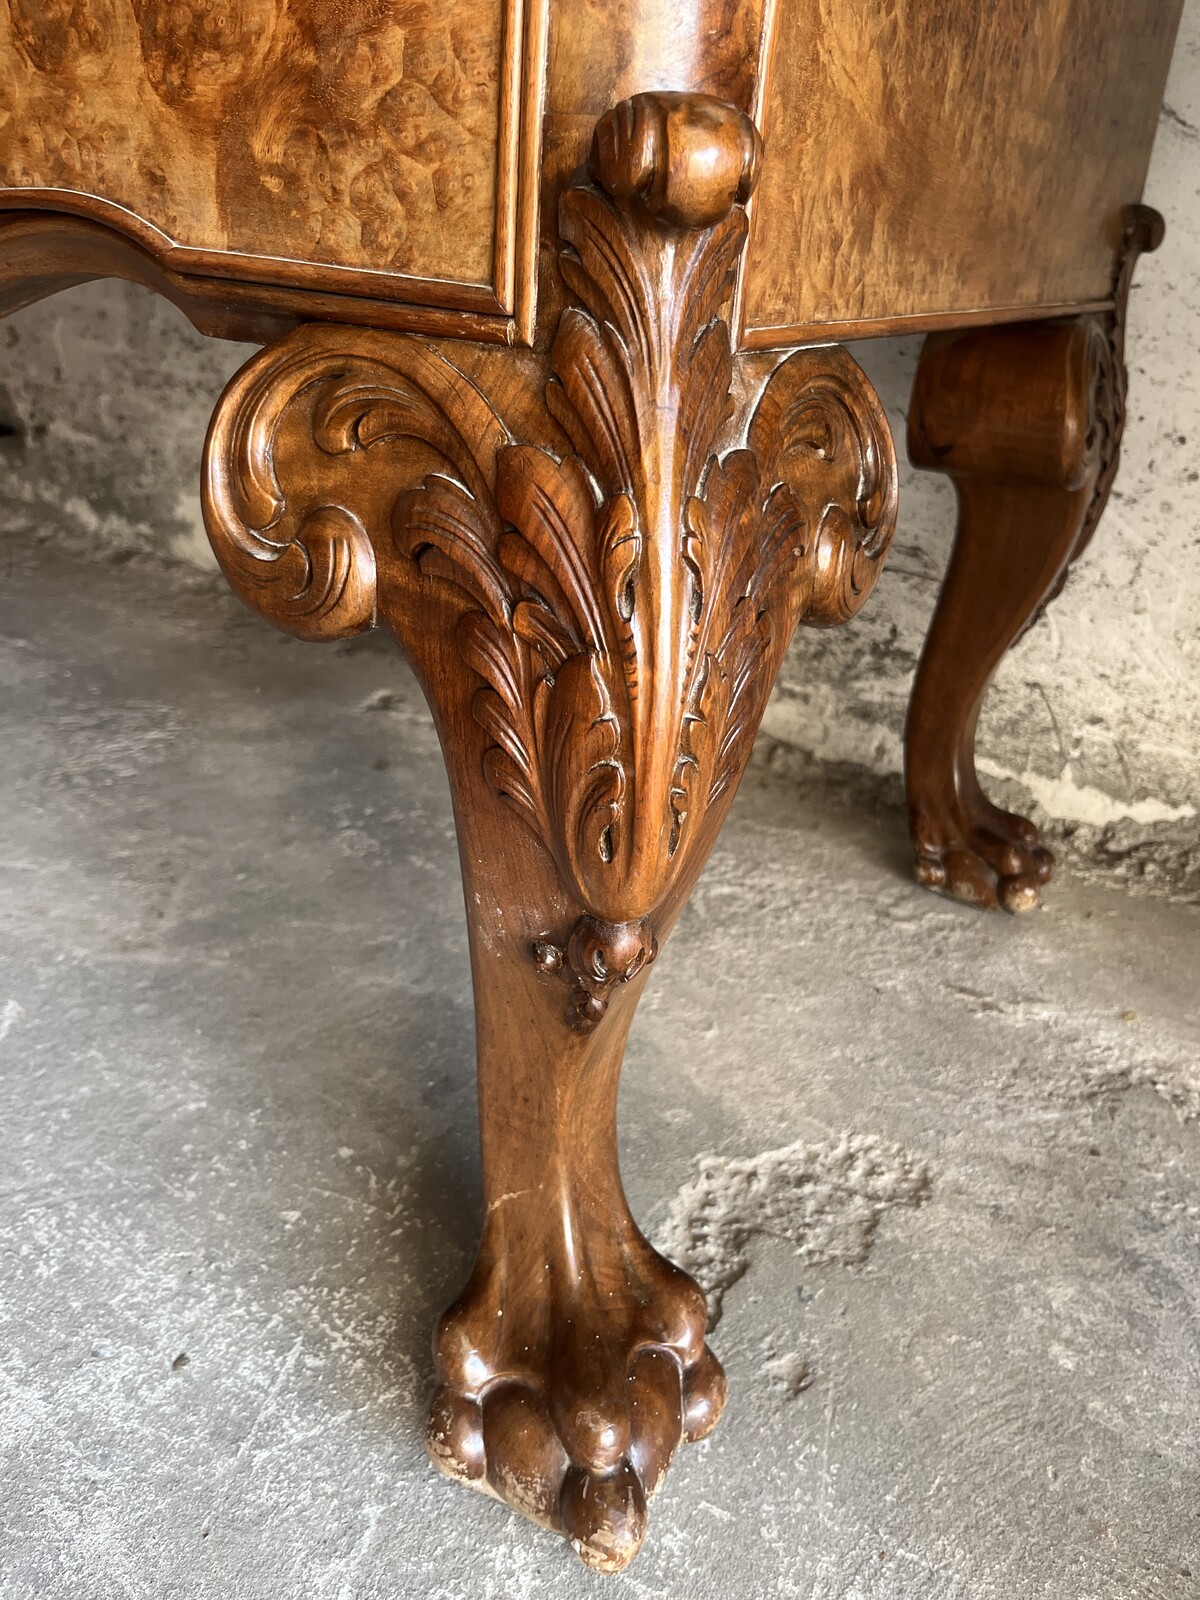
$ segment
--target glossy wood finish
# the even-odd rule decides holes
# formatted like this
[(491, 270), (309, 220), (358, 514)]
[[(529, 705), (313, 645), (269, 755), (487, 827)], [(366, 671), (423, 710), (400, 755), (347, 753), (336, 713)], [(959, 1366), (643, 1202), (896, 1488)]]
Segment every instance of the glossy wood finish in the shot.
[(754, 117), (763, 70), (770, 51), (770, 32), (775, 0), (691, 0), (686, 6), (664, 6), (660, 0), (626, 0), (618, 9), (600, 0), (588, 0), (581, 5), (551, 8), (544, 131), (543, 214), (547, 241), (553, 247), (558, 196), (586, 158), (595, 123), (609, 108), (638, 93), (655, 90), (704, 92)]
[(1124, 206), (1140, 200), (1182, 0), (1007, 0), (1003, 3), (930, 4), (928, 0), (781, 0), (762, 120), (768, 154), (754, 206), (741, 303), (742, 341), (747, 348), (780, 347), (823, 336), (849, 337), (974, 320), (1006, 321), (1106, 302)]
[(48, 296), (94, 279), (114, 278), (140, 284), (170, 299), (203, 334), (264, 344), (304, 321), (316, 318), (508, 347), (515, 334), (512, 318), (408, 305), (403, 302), (274, 287), (176, 272), (161, 265), (155, 255), (102, 223), (51, 211), (0, 211), (0, 318)]
[(65, 211), (104, 224), (171, 274), (266, 283), (316, 295), (358, 296), (505, 319), (510, 313), (527, 337), (531, 325), (537, 224), (536, 197), (545, 18), (544, 0), (476, 0), (441, 6), (415, 0), (398, 7), (375, 0), (349, 11), (304, 0), (230, 0), (217, 7), (195, 0), (166, 5), (154, 0), (2, 0), (0, 18), (0, 205)]
[(953, 553), (914, 685), (906, 729), (906, 784), (917, 877), (930, 887), (983, 907), (1023, 911), (1034, 908), (1054, 866), (1031, 821), (995, 808), (982, 791), (975, 768), (976, 725), (988, 684), (1004, 655), (1063, 587), (1070, 565), (1091, 540), (1116, 475), (1125, 413), (1124, 318), (1134, 266), (1139, 252), (1156, 249), (1163, 235), (1163, 219), (1145, 206), (1128, 209), (1113, 292), (1116, 309), (1107, 316), (935, 336), (926, 342), (916, 376), (909, 416), (909, 451), (914, 464), (951, 475), (958, 493), (959, 517)]
[[(725, 1395), (696, 1285), (652, 1250), (631, 1218), (616, 1165), (616, 1097), (622, 1052), (637, 1002), (725, 817), (793, 626), (845, 621), (867, 597), (894, 530), (896, 472), (886, 421), (862, 373), (829, 336), (1019, 317), (1019, 327), (933, 339), (922, 360), (911, 416), (913, 459), (956, 478), (963, 515), (910, 714), (908, 785), (922, 880), (980, 904), (1031, 905), (1051, 865), (1030, 824), (990, 807), (973, 770), (974, 726), (991, 671), (1089, 538), (1113, 475), (1124, 408), (1123, 311), (1135, 249), (1155, 242), (1151, 214), (1130, 214), (1119, 273), (1120, 207), (1139, 196), (1178, 0), (1013, 0), (1007, 4), (808, 0), (450, 1), (319, 5), (316, 0), (0, 0), (0, 315), (92, 276), (122, 276), (168, 295), (203, 331), (268, 343), (223, 396), (206, 447), (204, 514), (232, 586), (270, 622), (315, 641), (386, 625), (414, 664), (437, 722), (453, 791), (472, 953), (486, 1210), (476, 1268), (439, 1328), (428, 1448), (440, 1469), (564, 1533), (599, 1571), (627, 1565), (676, 1447), (715, 1426)], [(764, 348), (808, 338), (826, 346), (779, 359)], [(1068, 302), (1070, 320), (1034, 324)]]
[[(748, 118), (712, 97), (647, 94), (622, 103), (596, 126), (589, 181), (568, 189), (560, 205), (561, 274), (568, 299), (548, 359), (525, 375), (510, 369), (487, 397), (444, 352), (385, 334), (307, 327), (268, 350), (235, 378), (216, 414), (206, 453), (205, 511), (214, 547), (233, 586), (263, 617), (308, 639), (334, 639), (383, 622), (418, 671), (439, 728), (455, 801), (475, 983), (486, 1219), (475, 1272), (440, 1326), (429, 1450), (443, 1471), (566, 1533), (588, 1565), (616, 1571), (634, 1556), (645, 1532), (646, 1506), (681, 1439), (699, 1438), (716, 1423), (725, 1397), (722, 1370), (705, 1345), (702, 1293), (646, 1243), (627, 1210), (616, 1160), (616, 1084), (627, 1031), (653, 962), (706, 859), (739, 780), (779, 664), (797, 620), (829, 625), (852, 615), (870, 591), (894, 529), (897, 473), (885, 415), (860, 370), (839, 348), (797, 353), (777, 367), (739, 429), (746, 443), (717, 458), (715, 441), (731, 422), (733, 363), (723, 318), (762, 149)], [(514, 436), (504, 414), (534, 406), (555, 450)]]
[[(266, 339), (286, 314), (500, 342), (534, 340), (538, 239), (551, 260), (558, 197), (584, 157), (596, 117), (639, 90), (706, 91), (757, 118), (768, 131), (768, 154), (733, 308), (734, 347), (762, 349), (865, 335), (1105, 309), (1122, 208), (1141, 193), (1181, 0), (1014, 0), (999, 6), (902, 0), (698, 0), (684, 8), (652, 0), (551, 5), (549, 0), (376, 0), (352, 9), (304, 0), (181, 0), (0, 0), (0, 210), (63, 209), (114, 231), (110, 263), (124, 271), (136, 244), (189, 306), (218, 306), (221, 280), (237, 282), (238, 329), (246, 328), (258, 292)], [(554, 273), (543, 274), (545, 332), (559, 312)], [(96, 263), (95, 230), (79, 230), (81, 254)], [(0, 253), (0, 292), (13, 273)]]

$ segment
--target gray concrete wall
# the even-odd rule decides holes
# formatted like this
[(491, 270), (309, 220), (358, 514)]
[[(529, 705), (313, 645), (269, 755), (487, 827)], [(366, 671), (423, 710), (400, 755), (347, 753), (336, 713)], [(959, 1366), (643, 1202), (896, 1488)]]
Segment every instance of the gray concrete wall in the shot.
[[(1139, 269), (1132, 306), (1129, 351), (1133, 390), (1122, 477), (1096, 542), (1051, 613), (1006, 662), (984, 713), (980, 764), (1000, 796), (1099, 846), (1166, 848), (1195, 862), (1200, 850), (1197, 752), (1200, 748), (1200, 655), (1195, 620), (1200, 608), (1200, 105), (1200, 0), (1188, 0), (1146, 194), (1168, 217), (1168, 242)], [(128, 286), (98, 283), (31, 308), (0, 326), (0, 530), (33, 523), (48, 538), (112, 561), (154, 552), (182, 563), (208, 563), (195, 484), (204, 431), (219, 389), (249, 352), (238, 346), (201, 339), (172, 307)], [(949, 549), (954, 500), (947, 483), (906, 472), (900, 531), (891, 565), (864, 617), (837, 633), (801, 633), (766, 721), (769, 734), (805, 753), (887, 774), (899, 771), (902, 721), (911, 677)], [(858, 350), (889, 406), (900, 438), (917, 341), (881, 341)]]

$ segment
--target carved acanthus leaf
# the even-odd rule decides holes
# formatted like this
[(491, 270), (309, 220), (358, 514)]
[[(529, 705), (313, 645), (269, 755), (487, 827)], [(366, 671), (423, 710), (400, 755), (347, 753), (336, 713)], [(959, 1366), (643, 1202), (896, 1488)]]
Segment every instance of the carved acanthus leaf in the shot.
[(1056, 582), (1024, 626), (1020, 638), (1036, 625), (1064, 588), (1074, 564), (1088, 548), (1105, 509), (1117, 475), (1126, 417), (1128, 375), (1124, 358), (1128, 301), (1139, 256), (1159, 249), (1165, 234), (1165, 221), (1159, 212), (1141, 203), (1125, 206), (1113, 273), (1111, 308), (1095, 320), (1089, 348), (1091, 408), (1089, 443), (1096, 463), (1094, 487), (1077, 542)]
[(1121, 439), (1124, 431), (1128, 377), (1124, 359), (1126, 318), (1134, 274), (1140, 254), (1157, 251), (1165, 235), (1164, 217), (1152, 208), (1140, 203), (1125, 207), (1116, 255), (1112, 291), (1112, 309), (1104, 315), (1101, 340), (1095, 353), (1094, 410), (1098, 468), (1096, 486), (1072, 561), (1087, 548), (1105, 507), (1118, 471)]

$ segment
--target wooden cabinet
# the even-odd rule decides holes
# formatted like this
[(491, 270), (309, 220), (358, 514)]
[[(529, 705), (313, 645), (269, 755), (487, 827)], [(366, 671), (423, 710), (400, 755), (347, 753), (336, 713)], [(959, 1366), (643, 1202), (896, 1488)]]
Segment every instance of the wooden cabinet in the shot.
[(205, 450), (203, 497), (209, 535), (231, 585), (270, 623), (317, 642), (385, 625), (412, 661), (437, 721), (454, 796), (473, 955), (486, 1220), (473, 1276), (439, 1327), (428, 1449), (439, 1468), (565, 1533), (591, 1567), (615, 1571), (633, 1559), (675, 1448), (715, 1427), (726, 1395), (698, 1287), (650, 1248), (627, 1209), (616, 1164), (616, 1094), (624, 1041), (640, 995), (725, 818), (793, 628), (845, 623), (868, 599), (896, 527), (896, 452), (878, 397), (838, 339), (903, 329), (929, 330), (908, 418), (913, 461), (954, 478), (961, 508), (954, 554), (913, 692), (906, 777), (917, 875), (927, 886), (990, 909), (1035, 906), (1054, 863), (1030, 822), (992, 805), (974, 770), (975, 723), (995, 665), (1058, 590), (1093, 534), (1116, 473), (1126, 402), (1124, 318), (1137, 253), (1160, 243), (1163, 221), (1139, 202), (1180, 4), (1166, 0), (359, 0), (0, 0), (0, 314), (99, 275), (123, 276), (170, 296), (203, 330), (265, 343), (221, 398)]
[[(380, 322), (379, 308), (318, 303), (315, 293), (475, 314), (495, 337), (532, 338), (539, 199), (549, 206), (604, 108), (647, 87), (707, 89), (755, 116), (767, 147), (735, 304), (738, 345), (775, 348), (827, 336), (1048, 312), (1106, 301), (1122, 207), (1140, 197), (1180, 0), (1035, 0), (999, 6), (875, 0), (849, 7), (836, 0), (709, 0), (700, 10), (656, 4), (561, 4), (547, 18), (544, 0), (417, 0), (347, 9), (310, 0), (70, 0), (5, 0), (0, 22), (0, 207), (44, 208), (95, 219), (140, 245), (173, 274), (311, 291), (297, 313)], [(541, 184), (543, 102), (553, 159)], [(455, 331), (443, 318), (427, 317), (429, 331)]]

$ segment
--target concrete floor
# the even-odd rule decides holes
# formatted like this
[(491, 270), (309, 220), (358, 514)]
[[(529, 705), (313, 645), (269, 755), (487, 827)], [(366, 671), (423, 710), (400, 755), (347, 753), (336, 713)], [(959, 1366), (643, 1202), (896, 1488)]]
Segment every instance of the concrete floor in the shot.
[(635, 1213), (705, 1276), (722, 1310), (714, 1342), (730, 1373), (731, 1406), (714, 1438), (683, 1453), (653, 1509), (647, 1547), (624, 1578), (590, 1577), (558, 1540), (433, 1475), (420, 1446), (432, 1321), (468, 1270), (478, 1203), (467, 960), (447, 792), (429, 721), (402, 663), (376, 639), (320, 650), (275, 636), (204, 579), (182, 588), (140, 564), (77, 563), (28, 536), (4, 543), (0, 658), (0, 1595), (6, 1600), (574, 1597), (606, 1592), (656, 1600), (783, 1596), (924, 1600), (1180, 1600), (1200, 1593), (1200, 909), (1063, 877), (1044, 911), (1020, 923), (940, 903), (909, 882), (899, 817), (811, 779), (803, 788), (761, 767), (748, 779), (710, 869), (655, 973), (633, 1037), (623, 1093), (623, 1165)]

